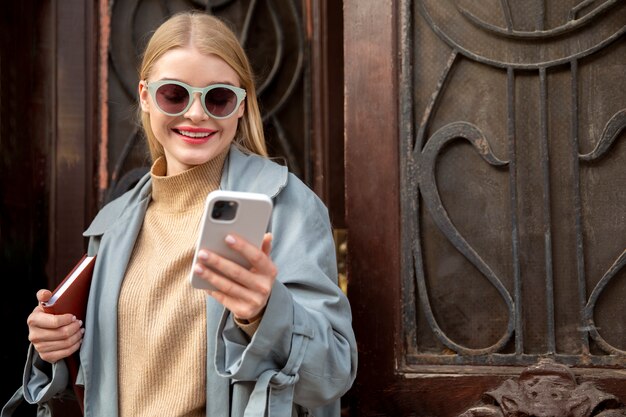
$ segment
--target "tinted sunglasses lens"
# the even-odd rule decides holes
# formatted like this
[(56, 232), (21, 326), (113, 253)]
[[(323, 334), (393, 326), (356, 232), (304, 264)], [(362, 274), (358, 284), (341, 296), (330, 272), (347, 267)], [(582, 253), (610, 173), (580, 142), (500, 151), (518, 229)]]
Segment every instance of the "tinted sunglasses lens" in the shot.
[(207, 92), (205, 99), (205, 106), (209, 113), (218, 117), (225, 117), (231, 115), (235, 110), (237, 103), (237, 97), (234, 91), (224, 87), (217, 87)]
[(189, 92), (182, 86), (175, 84), (164, 84), (156, 89), (155, 98), (156, 102), (160, 109), (166, 113), (175, 114), (181, 113), (186, 107), (189, 101)]

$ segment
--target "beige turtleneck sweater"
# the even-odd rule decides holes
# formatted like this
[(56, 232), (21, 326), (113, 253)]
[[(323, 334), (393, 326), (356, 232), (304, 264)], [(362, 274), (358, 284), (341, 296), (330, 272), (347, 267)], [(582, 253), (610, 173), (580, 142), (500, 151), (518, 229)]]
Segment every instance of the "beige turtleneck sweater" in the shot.
[(183, 416), (188, 417), (205, 416), (206, 394), (206, 293), (192, 288), (188, 281), (202, 212), (207, 194), (219, 187), (221, 173), (227, 151), (207, 163), (192, 168), (178, 175), (166, 176), (166, 161), (162, 158), (156, 161), (152, 168), (152, 197), (129, 263), (118, 302), (119, 416), (124, 417)]

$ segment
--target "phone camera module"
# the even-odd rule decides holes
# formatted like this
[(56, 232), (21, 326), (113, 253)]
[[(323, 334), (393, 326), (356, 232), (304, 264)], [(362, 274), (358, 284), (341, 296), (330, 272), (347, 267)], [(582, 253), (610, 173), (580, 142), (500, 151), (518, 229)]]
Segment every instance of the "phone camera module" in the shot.
[(214, 203), (213, 208), (211, 212), (211, 217), (216, 220), (225, 221), (229, 221), (234, 219), (236, 215), (238, 205), (237, 202), (228, 200), (219, 200)]

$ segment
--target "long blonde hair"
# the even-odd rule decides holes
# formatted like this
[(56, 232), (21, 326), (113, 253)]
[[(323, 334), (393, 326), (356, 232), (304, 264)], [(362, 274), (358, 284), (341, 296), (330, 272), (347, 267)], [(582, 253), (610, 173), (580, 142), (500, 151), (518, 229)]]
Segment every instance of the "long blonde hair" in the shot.
[[(233, 31), (224, 23), (216, 17), (199, 12), (185, 12), (174, 15), (165, 22), (155, 31), (147, 45), (143, 57), (139, 74), (141, 80), (147, 80), (156, 62), (167, 52), (176, 48), (184, 48), (191, 45), (204, 54), (214, 54), (226, 62), (237, 73), (242, 88), (246, 89), (245, 110), (244, 114), (239, 121), (234, 142), (238, 147), (245, 151), (267, 157), (267, 152), (260, 113), (257, 100), (253, 73), (248, 58)], [(140, 110), (140, 119), (146, 135), (151, 156), (153, 161), (164, 154), (164, 150), (151, 129), (149, 113)]]

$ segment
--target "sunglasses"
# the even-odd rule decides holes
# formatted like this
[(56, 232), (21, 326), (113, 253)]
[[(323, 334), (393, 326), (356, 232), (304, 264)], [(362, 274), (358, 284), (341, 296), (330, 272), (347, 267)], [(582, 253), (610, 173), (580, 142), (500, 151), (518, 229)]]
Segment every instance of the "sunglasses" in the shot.
[(204, 110), (209, 116), (215, 119), (226, 119), (234, 114), (246, 96), (246, 91), (241, 88), (225, 84), (215, 84), (202, 88), (193, 87), (183, 82), (171, 80), (161, 80), (148, 83), (146, 81), (147, 88), (158, 109), (163, 113), (169, 116), (178, 116), (187, 112), (193, 103), (193, 95), (196, 93), (201, 93), (200, 98), (201, 103)]

